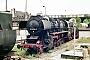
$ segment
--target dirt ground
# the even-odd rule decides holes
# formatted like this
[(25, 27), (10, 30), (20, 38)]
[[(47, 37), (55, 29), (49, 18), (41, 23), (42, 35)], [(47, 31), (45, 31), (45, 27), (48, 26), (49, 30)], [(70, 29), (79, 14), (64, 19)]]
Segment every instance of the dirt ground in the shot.
[(54, 52), (50, 53), (42, 53), (38, 58), (34, 57), (32, 59), (28, 59), (24, 58), (21, 60), (60, 60), (61, 58), (60, 59), (60, 54), (65, 51), (66, 48), (69, 48), (71, 51), (74, 47), (74, 41), (72, 41), (74, 40), (70, 41), (59, 46), (60, 47), (55, 47), (54, 50), (51, 50)]

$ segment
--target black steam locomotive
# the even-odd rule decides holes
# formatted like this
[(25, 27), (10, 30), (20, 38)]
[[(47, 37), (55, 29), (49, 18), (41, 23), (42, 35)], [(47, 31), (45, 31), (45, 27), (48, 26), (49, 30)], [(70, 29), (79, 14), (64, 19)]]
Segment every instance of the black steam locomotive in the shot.
[[(28, 35), (26, 40), (25, 40), (23, 44), (17, 46), (19, 49), (20, 47), (20, 46), (28, 49), (26, 50), (31, 53), (35, 53), (40, 52), (41, 53), (45, 51), (46, 52), (49, 50), (54, 48), (54, 46), (59, 46), (59, 45), (64, 43), (65, 42), (70, 40), (73, 39), (73, 26), (70, 26), (70, 23), (66, 23), (68, 22), (62, 19), (57, 18), (53, 18), (45, 17), (39, 15), (35, 16), (31, 16), (27, 23), (27, 29), (30, 34), (31, 35)], [(78, 37), (78, 28), (76, 31), (76, 37)]]

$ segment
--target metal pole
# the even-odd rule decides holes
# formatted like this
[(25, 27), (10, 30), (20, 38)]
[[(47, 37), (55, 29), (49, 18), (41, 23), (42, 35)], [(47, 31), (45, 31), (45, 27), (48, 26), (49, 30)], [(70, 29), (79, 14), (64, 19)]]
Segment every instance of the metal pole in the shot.
[(7, 0), (6, 1), (6, 12), (7, 10)]
[(66, 9), (65, 11), (65, 19), (66, 17)]
[(45, 16), (46, 14), (46, 6), (45, 8)]
[(46, 8), (47, 7), (43, 6), (45, 9), (45, 17), (46, 15)]
[(75, 54), (75, 40), (76, 28), (76, 19), (74, 19), (74, 56)]
[(25, 12), (27, 12), (27, 0), (26, 0), (25, 5)]
[(27, 18), (27, 0), (25, 2), (25, 21)]

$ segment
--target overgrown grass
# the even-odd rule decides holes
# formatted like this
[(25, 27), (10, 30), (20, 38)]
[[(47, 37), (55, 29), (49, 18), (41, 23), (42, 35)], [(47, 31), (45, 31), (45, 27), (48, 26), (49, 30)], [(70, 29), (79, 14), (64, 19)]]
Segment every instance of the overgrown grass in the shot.
[(39, 58), (40, 56), (40, 54), (31, 54), (33, 55), (28, 55), (27, 58), (32, 59), (35, 57), (35, 58)]
[(46, 53), (53, 53), (54, 52), (54, 48), (53, 50), (50, 50)]
[(17, 55), (22, 56), (26, 54), (26, 50), (25, 49), (21, 49), (23, 50), (17, 48), (17, 46), (14, 46), (14, 48), (12, 50), (17, 52)]
[(29, 59), (33, 59), (33, 56), (29, 55), (26, 57)]
[[(14, 46), (12, 50), (15, 51), (16, 51), (16, 55), (21, 56), (26, 58), (26, 57), (30, 59), (34, 58), (32, 57), (39, 58), (40, 56), (40, 54), (32, 54), (32, 55), (28, 53), (25, 49), (21, 49), (23, 50), (17, 48), (17, 46)], [(28, 54), (28, 55), (27, 56), (27, 54)]]
[(65, 51), (70, 51), (70, 48), (66, 48)]
[(90, 37), (86, 38), (82, 38), (78, 40), (77, 39), (77, 43), (90, 43)]

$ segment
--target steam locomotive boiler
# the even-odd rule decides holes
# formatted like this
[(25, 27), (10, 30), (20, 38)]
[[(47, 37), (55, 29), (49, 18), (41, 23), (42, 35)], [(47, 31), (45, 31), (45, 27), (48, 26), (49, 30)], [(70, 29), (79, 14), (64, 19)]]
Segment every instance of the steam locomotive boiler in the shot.
[(41, 53), (45, 51), (46, 52), (49, 50), (54, 48), (54, 46), (58, 46), (63, 43), (68, 39), (68, 25), (66, 21), (62, 19), (61, 20), (57, 18), (53, 18), (45, 17), (38, 15), (34, 16), (31, 16), (29, 20), (27, 22), (27, 29), (30, 34), (31, 35), (28, 35), (26, 40), (25, 40), (23, 44), (17, 46), (18, 48), (22, 47), (27, 48), (27, 51), (31, 53), (35, 53), (40, 52)]

